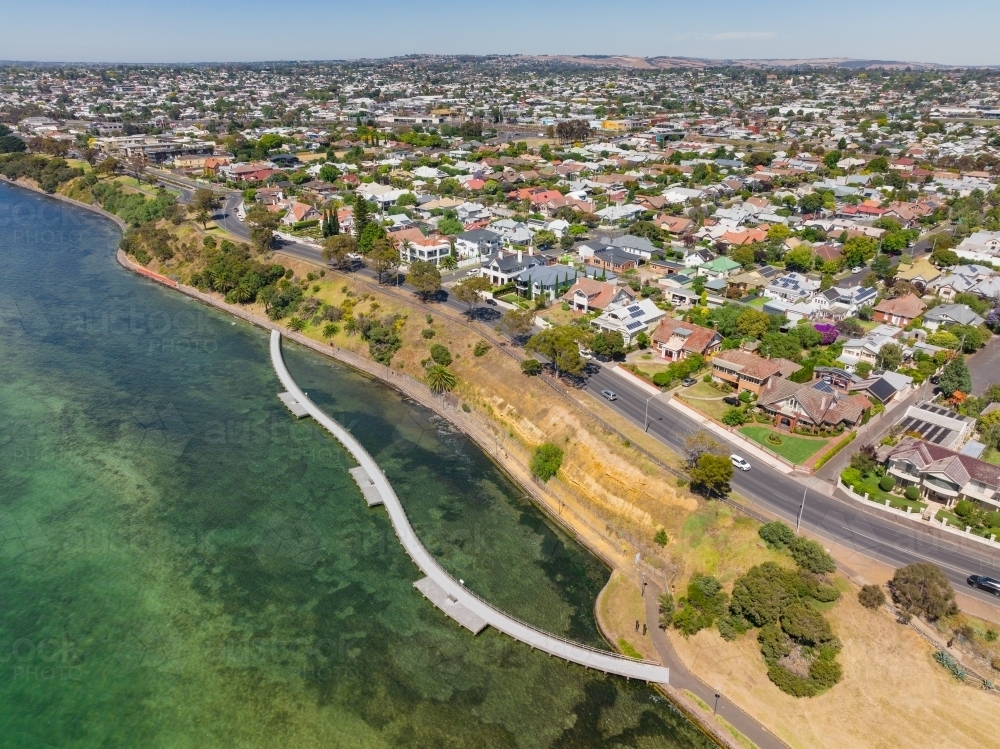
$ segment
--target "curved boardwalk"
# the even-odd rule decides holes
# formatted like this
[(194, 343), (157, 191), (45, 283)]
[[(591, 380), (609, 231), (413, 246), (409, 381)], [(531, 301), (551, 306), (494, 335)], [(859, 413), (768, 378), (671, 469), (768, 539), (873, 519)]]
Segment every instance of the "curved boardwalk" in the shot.
[(431, 602), (462, 625), (476, 633), (486, 626), (490, 626), (531, 647), (571, 662), (604, 672), (655, 683), (669, 683), (669, 669), (655, 663), (630, 659), (611, 653), (587, 647), (544, 632), (498, 610), (469, 591), (446, 572), (423, 546), (412, 529), (401, 503), (381, 470), (360, 443), (333, 419), (315, 405), (301, 390), (289, 374), (282, 357), (280, 332), (272, 329), (270, 343), (272, 364), (280, 381), (293, 401), (339, 440), (361, 466), (351, 470), (369, 505), (384, 504), (396, 534), (407, 553), (426, 577), (414, 584)]

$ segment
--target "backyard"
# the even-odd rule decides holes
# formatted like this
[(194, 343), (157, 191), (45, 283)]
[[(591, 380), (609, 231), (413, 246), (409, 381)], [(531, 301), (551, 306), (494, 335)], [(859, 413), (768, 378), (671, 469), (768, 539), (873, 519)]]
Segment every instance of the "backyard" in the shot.
[[(775, 453), (797, 465), (805, 463), (809, 458), (828, 444), (829, 439), (794, 436), (784, 432), (780, 432), (766, 426), (746, 426), (739, 429), (740, 433)], [(767, 437), (771, 434), (777, 434), (781, 441), (780, 446), (768, 442)]]

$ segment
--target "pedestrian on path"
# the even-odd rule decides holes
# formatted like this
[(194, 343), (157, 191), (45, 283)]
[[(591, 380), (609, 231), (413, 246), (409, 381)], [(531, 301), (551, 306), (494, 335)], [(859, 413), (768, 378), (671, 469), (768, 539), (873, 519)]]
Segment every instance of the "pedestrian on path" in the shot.
[(645, 636), (647, 632), (647, 625), (644, 623), (642, 626), (642, 632), (643, 636)]
[(635, 631), (638, 632), (639, 630), (639, 624), (640, 624), (639, 620), (636, 620), (635, 625)]

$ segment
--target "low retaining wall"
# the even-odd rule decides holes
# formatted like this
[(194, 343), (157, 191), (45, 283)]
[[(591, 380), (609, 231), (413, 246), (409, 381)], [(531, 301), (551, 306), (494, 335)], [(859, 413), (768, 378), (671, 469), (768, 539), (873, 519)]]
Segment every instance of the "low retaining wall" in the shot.
[(908, 520), (918, 524), (922, 530), (943, 539), (961, 542), (972, 542), (968, 544), (960, 544), (969, 548), (977, 548), (971, 544), (976, 544), (994, 549), (1000, 549), (1000, 541), (992, 540), (975, 535), (970, 532), (957, 529), (935, 520), (924, 520), (919, 513), (909, 512), (881, 503), (871, 500), (865, 495), (858, 494), (837, 476), (837, 487), (853, 500), (864, 503), (866, 508), (879, 510), (889, 515)]

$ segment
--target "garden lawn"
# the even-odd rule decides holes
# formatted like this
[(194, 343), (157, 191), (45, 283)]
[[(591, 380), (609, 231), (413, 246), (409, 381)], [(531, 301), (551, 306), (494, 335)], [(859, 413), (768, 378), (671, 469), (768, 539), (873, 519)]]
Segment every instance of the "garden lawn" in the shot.
[[(830, 441), (825, 438), (809, 438), (794, 436), (763, 426), (745, 426), (739, 429), (740, 433), (797, 465), (803, 464), (806, 460), (825, 446)], [(782, 439), (782, 445), (775, 445), (768, 442), (767, 438), (770, 433), (777, 433)]]
[(915, 512), (919, 512), (927, 506), (926, 502), (915, 500), (908, 500), (903, 496), (883, 491), (878, 485), (879, 477), (873, 474), (862, 479), (856, 468), (847, 468), (842, 472), (840, 477), (844, 484), (851, 486), (856, 494), (868, 494), (871, 501), (884, 505), (888, 499), (891, 507), (898, 509), (909, 507)]
[(726, 395), (718, 390), (699, 380), (695, 385), (687, 388), (682, 387), (675, 391), (675, 396), (687, 405), (715, 420), (720, 421), (723, 414), (732, 407), (720, 400)]

